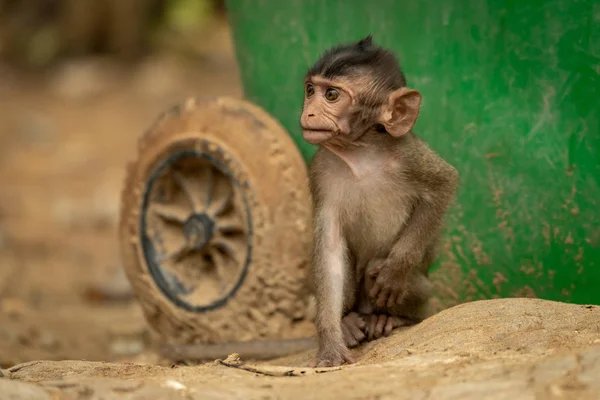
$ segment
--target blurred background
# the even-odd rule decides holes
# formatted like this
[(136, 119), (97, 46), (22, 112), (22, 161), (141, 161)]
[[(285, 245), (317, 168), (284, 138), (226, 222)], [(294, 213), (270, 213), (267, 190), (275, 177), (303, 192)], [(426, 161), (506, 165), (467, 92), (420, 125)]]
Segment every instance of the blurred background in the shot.
[(69, 359), (113, 360), (138, 352), (143, 347), (147, 329), (137, 303), (124, 296), (127, 282), (121, 274), (116, 229), (125, 163), (135, 156), (136, 140), (164, 110), (190, 95), (218, 95), (241, 96), (241, 90), (223, 0), (0, 0), (0, 368), (34, 359)]

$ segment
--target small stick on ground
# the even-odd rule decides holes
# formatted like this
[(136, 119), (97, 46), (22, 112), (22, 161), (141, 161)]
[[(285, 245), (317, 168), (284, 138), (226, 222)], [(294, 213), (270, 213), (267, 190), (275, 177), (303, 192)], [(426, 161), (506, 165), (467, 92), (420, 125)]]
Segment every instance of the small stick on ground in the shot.
[(307, 368), (297, 369), (280, 366), (261, 366), (245, 365), (237, 353), (233, 353), (225, 360), (215, 360), (215, 363), (226, 367), (240, 369), (249, 372), (266, 376), (281, 377), (304, 376), (314, 374), (323, 373), (341, 370), (341, 367), (329, 368)]

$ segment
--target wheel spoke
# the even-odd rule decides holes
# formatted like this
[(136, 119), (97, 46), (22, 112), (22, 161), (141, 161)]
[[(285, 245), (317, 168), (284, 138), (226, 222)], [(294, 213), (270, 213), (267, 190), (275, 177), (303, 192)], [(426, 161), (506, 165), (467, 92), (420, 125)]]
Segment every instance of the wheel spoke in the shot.
[(217, 235), (212, 241), (213, 246), (215, 247), (238, 265), (242, 262), (241, 258), (244, 253), (245, 243), (245, 239), (238, 239), (234, 237), (226, 237), (221, 235)]
[(194, 212), (202, 212), (207, 210), (212, 200), (215, 185), (213, 168), (207, 165), (192, 177), (184, 176), (180, 171), (173, 171), (174, 178), (185, 194), (187, 199), (191, 205)]
[(175, 180), (178, 184), (181, 189), (184, 193), (193, 211), (198, 211), (198, 208), (195, 202), (195, 197), (193, 191), (192, 184), (189, 179), (179, 172), (180, 171), (173, 170), (172, 175)]
[(189, 248), (187, 246), (183, 246), (180, 248), (172, 253), (164, 255), (165, 256), (161, 257), (160, 262), (172, 261), (177, 262), (181, 259), (180, 258), (189, 252)]
[(181, 207), (174, 205), (156, 203), (151, 205), (151, 211), (159, 216), (163, 219), (172, 222), (180, 223), (180, 224), (184, 223), (188, 216), (189, 212)]
[(223, 178), (218, 180), (215, 186), (214, 196), (210, 205), (207, 211), (208, 214), (214, 217), (219, 216), (226, 210), (231, 203), (234, 194), (232, 188), (230, 184), (226, 179)]
[(217, 230), (222, 233), (244, 233), (245, 230), (242, 221), (240, 217), (237, 213), (233, 212), (226, 216), (222, 217), (217, 220)]
[(229, 282), (233, 280), (236, 269), (231, 267), (231, 262), (219, 251), (213, 248), (209, 253), (213, 261), (214, 267), (219, 280), (220, 293), (224, 293), (227, 288)]

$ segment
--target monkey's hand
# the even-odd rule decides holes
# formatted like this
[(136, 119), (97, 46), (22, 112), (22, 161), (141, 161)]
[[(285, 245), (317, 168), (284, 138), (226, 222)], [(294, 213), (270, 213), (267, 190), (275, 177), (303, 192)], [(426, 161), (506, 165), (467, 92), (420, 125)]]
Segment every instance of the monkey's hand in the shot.
[(367, 271), (368, 278), (372, 280), (372, 284), (369, 295), (375, 302), (378, 307), (392, 307), (397, 304), (401, 304), (404, 298), (408, 275), (413, 264), (408, 257), (400, 260), (392, 259), (388, 258), (382, 261), (372, 263), (369, 267)]

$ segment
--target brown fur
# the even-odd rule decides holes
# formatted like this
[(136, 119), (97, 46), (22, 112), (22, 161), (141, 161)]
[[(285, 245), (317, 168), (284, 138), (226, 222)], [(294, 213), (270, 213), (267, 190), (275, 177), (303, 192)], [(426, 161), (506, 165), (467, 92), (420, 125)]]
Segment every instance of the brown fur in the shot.
[[(305, 83), (307, 91), (301, 122), (305, 139), (320, 146), (310, 165), (310, 181), (314, 207), (314, 243), (312, 265), (317, 304), (316, 322), (319, 344), (315, 366), (333, 366), (353, 361), (348, 350), (347, 316), (359, 317), (363, 322), (361, 332), (355, 332), (354, 342), (387, 334), (395, 327), (418, 322), (427, 316), (427, 304), (432, 292), (432, 285), (428, 278), (428, 271), (435, 258), (444, 216), (458, 184), (458, 172), (411, 132), (418, 115), (421, 99), (419, 93), (404, 86), (405, 80), (392, 54), (375, 46), (368, 37), (356, 44), (331, 50), (310, 70), (317, 75), (308, 75)], [(381, 76), (381, 63), (398, 69)], [(332, 87), (340, 96), (325, 96)], [(343, 71), (343, 75), (336, 76), (334, 71)], [(378, 66), (369, 70), (369, 62)], [(346, 56), (347, 64), (339, 63)]]

